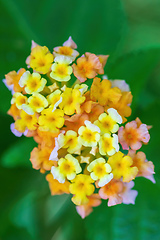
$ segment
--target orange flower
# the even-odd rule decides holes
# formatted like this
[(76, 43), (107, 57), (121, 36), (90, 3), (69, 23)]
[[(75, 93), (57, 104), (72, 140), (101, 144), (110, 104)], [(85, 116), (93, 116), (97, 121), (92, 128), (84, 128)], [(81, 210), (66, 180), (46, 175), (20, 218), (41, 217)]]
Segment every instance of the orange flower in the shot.
[(24, 88), (21, 88), (19, 84), (19, 81), (21, 77), (26, 70), (24, 68), (20, 68), (18, 72), (14, 71), (12, 71), (5, 75), (6, 80), (5, 84), (6, 82), (6, 85), (11, 87), (12, 85), (13, 87), (13, 91), (16, 92), (23, 92)]
[(51, 195), (58, 195), (66, 193), (68, 194), (70, 193), (69, 190), (69, 185), (70, 185), (69, 181), (66, 180), (65, 183), (59, 183), (58, 180), (54, 179), (52, 174), (51, 173), (47, 175), (46, 174), (46, 179), (49, 183), (50, 191), (51, 191)]
[(55, 145), (55, 137), (57, 137), (59, 133), (60, 132), (56, 133), (48, 131), (40, 131), (39, 128), (38, 128), (35, 135), (34, 134), (34, 139), (37, 143), (41, 144), (41, 148), (48, 146), (49, 147), (53, 149)]
[(57, 163), (51, 160), (49, 160), (49, 157), (51, 153), (52, 149), (46, 147), (42, 149), (40, 148), (36, 148), (36, 147), (32, 150), (30, 160), (32, 164), (32, 166), (33, 168), (38, 170), (39, 168), (41, 173), (45, 173), (45, 171), (49, 171), (53, 165), (57, 164)]
[(123, 120), (123, 123), (127, 121), (126, 117), (129, 117), (131, 114), (131, 110), (130, 105), (132, 101), (132, 96), (131, 92), (121, 92), (122, 95), (121, 96), (117, 102), (113, 103), (114, 102), (109, 102), (107, 106), (105, 107), (105, 111), (107, 111), (107, 109), (111, 107), (116, 109), (121, 116)]
[(104, 111), (104, 107), (103, 107), (100, 105), (96, 103), (93, 103), (91, 109), (91, 110), (88, 115), (89, 116), (89, 120), (93, 123), (94, 121), (98, 119), (98, 118)]
[(123, 200), (121, 196), (120, 195), (121, 191), (122, 193), (123, 187), (123, 183), (119, 181), (117, 181), (113, 179), (112, 179), (109, 183), (104, 186), (99, 190), (99, 194), (102, 199), (109, 199), (108, 204), (108, 206), (112, 206), (114, 205), (121, 204)]
[(104, 106), (107, 105), (108, 102), (115, 103), (117, 103), (122, 95), (120, 89), (116, 88), (118, 87), (111, 88), (111, 82), (109, 80), (105, 79), (101, 81), (101, 79), (96, 77), (97, 78), (94, 78), (91, 88), (91, 100), (96, 101), (94, 102), (98, 101), (100, 105)]
[(88, 115), (84, 113), (82, 114), (76, 114), (70, 117), (66, 117), (64, 125), (65, 125), (64, 129), (65, 131), (70, 130), (74, 130), (72, 131), (78, 132), (78, 129), (82, 126), (84, 125), (84, 121), (87, 120), (88, 120)]
[(20, 110), (17, 108), (15, 102), (14, 105), (13, 103), (7, 113), (15, 119), (13, 120), (17, 120), (20, 116)]
[(97, 75), (97, 71), (101, 69), (102, 69), (102, 65), (99, 59), (95, 54), (88, 53), (87, 52), (85, 57), (83, 54), (83, 56), (77, 59), (77, 65), (75, 64), (72, 65), (73, 69), (73, 72), (76, 77), (82, 82), (86, 81), (88, 77), (90, 79), (95, 77)]

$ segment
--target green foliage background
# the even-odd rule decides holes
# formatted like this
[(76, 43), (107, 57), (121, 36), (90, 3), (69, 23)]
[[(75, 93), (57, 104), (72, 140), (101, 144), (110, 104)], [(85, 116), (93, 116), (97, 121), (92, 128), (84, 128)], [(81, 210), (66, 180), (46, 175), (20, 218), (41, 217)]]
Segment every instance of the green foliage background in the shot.
[(154, 0), (28, 0), (0, 0), (0, 79), (3, 79), (5, 74), (12, 70), (17, 70), (21, 67), (26, 67), (25, 60), (30, 52), (30, 46), (32, 38), (38, 43), (49, 47), (51, 51), (53, 47), (61, 45), (71, 35), (78, 46), (78, 50), (82, 55), (86, 50), (98, 54), (111, 54), (105, 69), (110, 79), (125, 79), (130, 85), (134, 97), (132, 106), (133, 110), (130, 120), (138, 116), (145, 123), (154, 126), (150, 131), (151, 137), (149, 145), (142, 147), (148, 159), (154, 162), (156, 173), (155, 177), (156, 181), (155, 185), (146, 179), (138, 178), (135, 182), (135, 187), (139, 192), (135, 205), (119, 205), (108, 208), (105, 200), (100, 207), (95, 208), (92, 214), (84, 220), (80, 218), (70, 200), (70, 196), (57, 196), (51, 197), (45, 176), (32, 169), (29, 160), (29, 153), (35, 145), (32, 139), (16, 138), (10, 131), (10, 125), (13, 120), (6, 113), (10, 105), (11, 94), (0, 81), (0, 124), (1, 128), (0, 135), (0, 183), (1, 187), (0, 198), (0, 240), (7, 240), (100, 240), (144, 240), (160, 240), (160, 161), (159, 154), (160, 142), (159, 138), (160, 130), (160, 14), (160, 0)]

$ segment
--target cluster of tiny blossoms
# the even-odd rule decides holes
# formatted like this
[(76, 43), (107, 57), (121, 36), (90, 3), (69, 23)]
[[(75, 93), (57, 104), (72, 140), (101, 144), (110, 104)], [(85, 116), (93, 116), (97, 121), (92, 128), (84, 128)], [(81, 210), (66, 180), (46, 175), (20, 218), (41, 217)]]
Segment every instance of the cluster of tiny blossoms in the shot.
[[(30, 160), (34, 169), (40, 170), (41, 173), (46, 173), (46, 179), (49, 183), (50, 190), (52, 195), (61, 194), (72, 194), (71, 200), (76, 206), (77, 211), (83, 218), (91, 213), (92, 208), (101, 204), (101, 199), (108, 199), (107, 205), (110, 206), (122, 203), (127, 204), (134, 204), (137, 195), (137, 191), (132, 189), (134, 185), (133, 181), (136, 177), (141, 176), (150, 179), (154, 184), (154, 166), (152, 162), (147, 160), (145, 153), (139, 150), (143, 144), (147, 144), (150, 138), (149, 131), (150, 127), (142, 123), (138, 117), (133, 121), (126, 123), (127, 119), (131, 114), (131, 108), (132, 96), (128, 84), (123, 80), (109, 80), (104, 75), (104, 67), (108, 59), (108, 55), (97, 55), (87, 52), (80, 57), (78, 51), (76, 50), (77, 46), (70, 36), (69, 39), (60, 46), (54, 48), (52, 54), (46, 46), (41, 46), (32, 41), (31, 53), (26, 61), (27, 66), (29, 70), (22, 68), (17, 72), (12, 71), (5, 75), (4, 82), (12, 94), (11, 105), (8, 114), (12, 116), (15, 122), (11, 124), (11, 131), (17, 136), (25, 135), (27, 137), (32, 137), (39, 145), (32, 150)], [(89, 82), (91, 87), (84, 83), (85, 81)]]

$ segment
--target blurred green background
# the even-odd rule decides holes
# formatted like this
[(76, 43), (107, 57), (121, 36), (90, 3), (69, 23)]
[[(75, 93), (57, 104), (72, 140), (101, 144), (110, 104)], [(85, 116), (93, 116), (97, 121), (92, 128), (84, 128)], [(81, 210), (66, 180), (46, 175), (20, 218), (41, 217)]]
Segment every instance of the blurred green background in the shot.
[(27, 0), (0, 0), (0, 79), (3, 79), (5, 74), (12, 70), (17, 70), (21, 67), (26, 67), (25, 60), (29, 54), (32, 39), (41, 45), (47, 45), (52, 52), (53, 47), (61, 45), (71, 35), (78, 46), (78, 51), (82, 54), (87, 51), (97, 54), (111, 54), (104, 72), (112, 79), (125, 79), (130, 85), (133, 95), (132, 113), (130, 120), (138, 116), (145, 123), (154, 126), (150, 131), (151, 137), (149, 144), (141, 149), (147, 154), (147, 159), (154, 162), (156, 174), (156, 184), (151, 183), (148, 179), (138, 178), (135, 182), (135, 187), (139, 192), (135, 205), (119, 205), (108, 208), (105, 200), (100, 207), (95, 208), (92, 214), (84, 220), (80, 218), (68, 196), (64, 195), (51, 197), (47, 182), (45, 180), (45, 176), (32, 169), (28, 154), (35, 145), (32, 139), (16, 138), (10, 131), (10, 124), (14, 121), (6, 113), (9, 108), (11, 95), (0, 80), (0, 124), (1, 128), (0, 135), (0, 183), (1, 187), (0, 198), (0, 240), (7, 240), (108, 240), (144, 240), (160, 240), (160, 159), (159, 155), (160, 142), (159, 138), (160, 130), (160, 0), (154, 0)]

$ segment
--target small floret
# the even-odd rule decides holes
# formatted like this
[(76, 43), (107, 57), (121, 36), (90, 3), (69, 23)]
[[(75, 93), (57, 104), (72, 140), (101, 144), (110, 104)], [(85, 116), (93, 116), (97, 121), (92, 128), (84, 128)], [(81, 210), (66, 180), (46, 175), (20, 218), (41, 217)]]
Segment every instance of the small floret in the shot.
[(60, 100), (61, 95), (61, 91), (58, 89), (56, 90), (47, 96), (48, 103), (52, 105), (53, 107), (56, 103), (57, 102)]
[(108, 104), (109, 103), (114, 103), (116, 104), (119, 100), (122, 95), (121, 92), (122, 91), (118, 88), (117, 87), (111, 88), (111, 82), (109, 80), (105, 79), (101, 81), (101, 79), (97, 77), (95, 78), (94, 79), (91, 88), (91, 100), (96, 101), (98, 101), (100, 105), (104, 106)]
[(99, 190), (99, 194), (102, 199), (109, 199), (108, 202), (108, 206), (112, 206), (114, 205), (121, 204), (123, 200), (120, 194), (122, 192), (123, 188), (123, 183), (114, 179), (112, 179), (109, 183), (104, 186)]
[(88, 120), (88, 115), (86, 114), (74, 114), (74, 115), (65, 119), (65, 129), (66, 131), (71, 129), (77, 132), (78, 132), (78, 130), (83, 124), (84, 126), (84, 121), (87, 120)]
[(130, 106), (132, 101), (132, 96), (131, 92), (123, 92), (122, 90), (121, 95), (121, 96), (117, 102), (109, 102), (107, 106), (105, 108), (106, 111), (109, 107), (115, 108), (121, 116), (123, 120), (123, 123), (127, 121), (126, 117), (129, 117), (131, 114), (131, 110)]
[(154, 170), (154, 166), (152, 162), (147, 160), (146, 157), (145, 153), (141, 152), (141, 151), (136, 153), (136, 151), (130, 150), (129, 149), (128, 155), (132, 158), (133, 162), (133, 165), (131, 166), (136, 166), (138, 168), (138, 172), (137, 176), (142, 176), (150, 180), (154, 183), (155, 183), (155, 180), (153, 174), (155, 173)]
[(64, 56), (57, 56), (55, 59), (55, 63), (53, 63), (52, 67), (51, 65), (51, 70), (52, 70), (50, 74), (51, 78), (53, 78), (53, 79), (61, 82), (65, 82), (70, 80), (71, 76), (70, 76), (72, 73), (72, 67), (68, 65), (71, 63), (71, 60), (68, 58)]
[(89, 201), (88, 196), (91, 196), (93, 193), (95, 188), (93, 184), (91, 184), (95, 181), (89, 176), (84, 174), (80, 174), (76, 176), (76, 177), (72, 182), (69, 187), (70, 192), (75, 195), (72, 197), (72, 201), (77, 205), (83, 205), (88, 203)]
[(5, 77), (4, 82), (6, 86), (7, 86), (9, 90), (12, 90), (12, 95), (15, 92), (23, 92), (24, 90), (24, 88), (20, 87), (19, 82), (19, 81), (21, 77), (24, 73), (26, 70), (24, 68), (20, 68), (18, 72), (14, 71), (12, 71), (5, 75)]
[(99, 116), (98, 120), (97, 120), (93, 123), (96, 124), (100, 129), (103, 134), (106, 133), (112, 132), (113, 133), (117, 132), (119, 128), (119, 125), (117, 123), (121, 124), (122, 123), (122, 119), (120, 115), (118, 114), (117, 110), (116, 110), (112, 108), (111, 108), (107, 110), (108, 114), (107, 113), (103, 113)]
[(110, 156), (111, 156), (117, 152), (119, 151), (118, 138), (119, 137), (115, 134), (113, 134), (113, 138), (109, 133), (105, 133), (103, 136), (101, 136), (99, 143), (99, 151), (101, 155), (106, 155), (106, 154)]
[(17, 120), (19, 118), (20, 114), (20, 110), (17, 108), (15, 102), (14, 105), (13, 103), (7, 113), (11, 116), (12, 116), (14, 120)]
[(137, 150), (141, 148), (142, 144), (143, 143), (147, 144), (150, 138), (150, 137), (147, 126), (146, 124), (141, 124), (138, 128), (137, 122), (135, 121), (131, 121), (133, 122), (128, 122), (123, 128), (123, 126), (119, 128), (118, 134), (119, 140), (121, 144), (123, 149), (128, 151), (130, 146), (132, 150)]
[(64, 92), (62, 94), (62, 101), (59, 106), (63, 110), (65, 114), (70, 115), (74, 114), (75, 112), (79, 114), (80, 114), (81, 110), (80, 112), (80, 105), (85, 101), (85, 97), (83, 96), (81, 96), (81, 92), (77, 89), (66, 88)]
[(30, 115), (25, 112), (26, 111), (21, 110), (20, 116), (22, 121), (23, 121), (27, 128), (32, 131), (32, 130), (36, 130), (38, 126), (38, 120), (36, 114)]
[(138, 168), (136, 167), (132, 167), (133, 161), (131, 157), (129, 156), (124, 156), (124, 154), (123, 153), (119, 151), (120, 152), (115, 153), (113, 156), (109, 157), (108, 162), (108, 164), (110, 164), (112, 168), (112, 171), (114, 179), (119, 180), (122, 176), (123, 178), (123, 182), (129, 182), (135, 178), (137, 176), (138, 172)]
[(73, 69), (73, 72), (76, 77), (82, 82), (86, 81), (88, 77), (90, 79), (95, 77), (97, 75), (97, 71), (102, 68), (102, 65), (99, 59), (95, 54), (87, 53), (85, 57), (83, 54), (83, 56), (77, 59), (77, 65), (75, 64), (72, 65)]
[(50, 152), (51, 154), (51, 149), (47, 147), (43, 148), (44, 149), (36, 148), (36, 147), (32, 150), (30, 160), (32, 164), (32, 166), (33, 168), (38, 170), (39, 168), (40, 170), (40, 172), (45, 173), (45, 171), (47, 171), (51, 170), (51, 168), (54, 164), (54, 162), (49, 160)]
[(35, 112), (39, 113), (45, 108), (48, 106), (48, 102), (46, 98), (42, 95), (38, 93), (33, 93), (33, 95), (28, 98), (27, 104), (23, 104), (22, 107), (23, 110), (30, 115), (33, 115)]
[(40, 74), (35, 72), (31, 74), (29, 71), (26, 71), (21, 77), (19, 83), (19, 84), (21, 87), (25, 87), (26, 94), (27, 93), (29, 94), (41, 92), (44, 88), (47, 82), (47, 80), (43, 78), (42, 79)]
[(46, 46), (42, 46), (36, 45), (35, 47), (31, 49), (31, 55), (27, 58), (26, 62), (28, 65), (28, 67), (30, 67), (37, 72), (42, 73), (40, 74), (45, 74), (49, 72), (54, 58), (52, 54), (51, 54), (49, 50)]
[(95, 160), (90, 163), (87, 168), (88, 171), (92, 173), (90, 175), (92, 179), (96, 181), (99, 180), (98, 182), (98, 186), (101, 187), (102, 187), (108, 183), (109, 182), (110, 182), (113, 177), (113, 174), (111, 172), (111, 166), (107, 163), (106, 162), (104, 158), (99, 158)]
[(40, 130), (44, 131), (59, 132), (59, 130), (58, 129), (62, 127), (64, 123), (64, 117), (63, 119), (64, 113), (62, 110), (58, 109), (56, 109), (53, 113), (52, 108), (48, 108), (43, 110), (40, 117), (39, 116), (38, 122), (40, 126)]
[(79, 154), (80, 152), (80, 148), (81, 150), (82, 144), (80, 142), (76, 132), (72, 130), (68, 130), (70, 131), (67, 131), (65, 135), (63, 133), (59, 134), (58, 138), (58, 142), (60, 146), (60, 147), (67, 148), (67, 151), (72, 154), (72, 153)]
[(15, 104), (18, 109), (21, 110), (22, 108), (22, 104), (26, 104), (27, 102), (27, 97), (22, 94), (23, 93), (16, 92), (15, 94), (14, 92), (11, 102), (11, 104)]
[(90, 121), (87, 120), (83, 123), (85, 123), (86, 127), (85, 126), (81, 126), (78, 131), (78, 132), (80, 136), (80, 141), (83, 146), (90, 147), (95, 147), (100, 138), (100, 131), (99, 127), (98, 127), (90, 122)]
[(76, 84), (74, 87), (74, 89), (78, 89), (81, 93), (82, 95), (87, 91), (88, 87), (86, 84)]
[(51, 171), (55, 180), (56, 178), (60, 183), (64, 183), (66, 178), (69, 180), (73, 180), (75, 178), (76, 174), (80, 173), (82, 170), (79, 163), (77, 159), (72, 156), (71, 154), (68, 154), (64, 157), (66, 158), (61, 158), (58, 162), (58, 167), (52, 166)]
[(66, 56), (72, 60), (73, 62), (75, 59), (79, 54), (76, 50), (73, 49), (77, 48), (77, 46), (74, 42), (70, 36), (69, 38), (65, 43), (64, 41), (63, 46), (55, 47), (54, 49), (54, 53), (53, 51), (54, 56), (57, 56), (62, 55)]
[(70, 193), (69, 190), (69, 185), (70, 185), (69, 181), (66, 180), (64, 183), (59, 183), (59, 181), (53, 178), (53, 176), (51, 173), (46, 175), (46, 179), (49, 183), (49, 187), (51, 192), (51, 195), (57, 195), (64, 194), (64, 193), (68, 194)]

